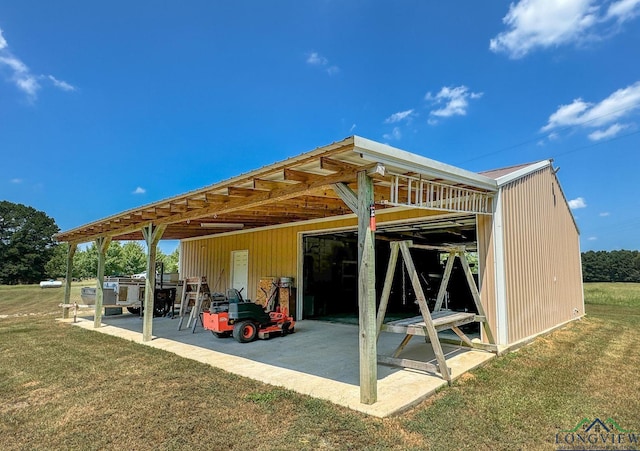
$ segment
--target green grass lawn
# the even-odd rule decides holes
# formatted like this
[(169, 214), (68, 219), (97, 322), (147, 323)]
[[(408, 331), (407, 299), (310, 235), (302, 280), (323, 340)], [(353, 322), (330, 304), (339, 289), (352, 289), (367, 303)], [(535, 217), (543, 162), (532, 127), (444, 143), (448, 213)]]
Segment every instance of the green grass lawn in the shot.
[[(52, 313), (60, 310), (57, 305), (64, 301), (64, 288), (41, 288), (37, 285), (0, 285), (0, 318), (7, 316), (38, 314)], [(95, 279), (76, 282), (72, 282), (71, 298), (70, 302), (76, 302), (81, 303), (81, 288), (87, 286), (95, 286), (96, 282)]]
[[(401, 416), (380, 420), (333, 404), (253, 381), (165, 352), (54, 321), (63, 291), (23, 287), (0, 287), (0, 314), (13, 311), (12, 316), (0, 320), (0, 449), (350, 449), (557, 449), (555, 433), (572, 428), (583, 418), (614, 418), (621, 427), (640, 433), (640, 381), (637, 376), (640, 360), (640, 284), (589, 284), (585, 286), (587, 317), (477, 369)], [(14, 315), (31, 313), (36, 306), (41, 315), (28, 317)]]
[(596, 305), (619, 306), (640, 308), (640, 283), (588, 283), (584, 285), (585, 299), (585, 303), (589, 305)]

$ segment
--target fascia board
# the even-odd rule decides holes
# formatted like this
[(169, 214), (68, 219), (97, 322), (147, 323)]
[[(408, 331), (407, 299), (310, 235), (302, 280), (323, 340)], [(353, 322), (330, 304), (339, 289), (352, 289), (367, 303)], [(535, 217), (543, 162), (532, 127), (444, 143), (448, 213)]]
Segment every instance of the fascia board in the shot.
[(543, 160), (520, 169), (513, 172), (505, 175), (496, 179), (497, 185), (499, 187), (503, 186), (527, 175), (549, 166), (552, 164), (552, 160)]
[(437, 178), (457, 183), (459, 183), (494, 192), (497, 191), (497, 184), (494, 179), (469, 171), (415, 154), (400, 149), (363, 138), (358, 136), (354, 136), (354, 152), (358, 153), (373, 162), (378, 162), (386, 165), (389, 169), (393, 168), (420, 173)]

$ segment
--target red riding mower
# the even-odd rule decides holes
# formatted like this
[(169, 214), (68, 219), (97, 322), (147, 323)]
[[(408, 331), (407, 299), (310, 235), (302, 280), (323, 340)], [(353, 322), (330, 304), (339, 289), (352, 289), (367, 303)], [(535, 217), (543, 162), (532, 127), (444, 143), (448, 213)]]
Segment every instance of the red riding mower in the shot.
[(210, 331), (219, 338), (232, 336), (240, 343), (252, 342), (257, 337), (261, 339), (268, 339), (272, 335), (286, 335), (294, 332), (295, 322), (286, 309), (275, 307), (275, 299), (270, 300), (266, 310), (260, 305), (243, 299), (239, 290), (229, 288), (226, 301), (212, 302), (209, 312), (203, 312), (203, 325), (205, 329)]

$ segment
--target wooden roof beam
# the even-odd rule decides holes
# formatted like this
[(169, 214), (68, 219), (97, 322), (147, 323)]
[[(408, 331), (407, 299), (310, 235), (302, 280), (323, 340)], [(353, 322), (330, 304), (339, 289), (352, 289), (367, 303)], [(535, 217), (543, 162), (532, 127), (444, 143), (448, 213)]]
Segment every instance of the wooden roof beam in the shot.
[(322, 176), (317, 175), (302, 171), (295, 170), (286, 168), (284, 170), (284, 179), (287, 180), (301, 182), (309, 182), (313, 180), (316, 180)]
[(340, 207), (344, 206), (341, 200), (335, 198), (317, 197), (310, 196), (306, 197), (303, 197), (280, 201), (273, 205), (286, 206), (298, 206), (302, 208), (307, 207)]
[(250, 188), (234, 187), (229, 187), (227, 188), (229, 195), (229, 196), (242, 197), (248, 197), (257, 193), (259, 190), (254, 189)]
[(320, 167), (323, 169), (332, 171), (337, 172), (347, 170), (357, 170), (359, 166), (337, 160), (331, 159), (327, 157), (321, 157), (320, 162)]
[(168, 208), (156, 208), (156, 215), (159, 217), (166, 217), (171, 215), (171, 211), (170, 207)]
[(323, 216), (344, 214), (351, 212), (346, 208), (331, 208), (309, 207), (300, 206), (300, 207), (289, 206), (285, 207), (273, 206), (264, 206), (255, 212), (260, 213), (261, 210), (264, 214), (277, 213), (300, 215), (307, 214), (315, 216), (319, 215)]
[(157, 215), (153, 212), (144, 211), (141, 215), (141, 219), (146, 220), (153, 220), (157, 218)]
[(241, 209), (254, 208), (269, 204), (275, 203), (281, 200), (308, 195), (314, 193), (319, 189), (328, 188), (334, 183), (343, 182), (350, 182), (356, 175), (356, 171), (341, 171), (341, 172), (325, 176), (321, 176), (307, 183), (299, 183), (286, 188), (269, 191), (259, 192), (250, 197), (244, 198), (236, 198), (221, 206), (220, 205), (210, 206), (197, 210), (179, 213), (171, 217), (158, 219), (157, 223), (171, 223), (180, 222), (184, 220), (197, 218), (216, 214), (220, 215), (233, 212)]
[(205, 196), (207, 202), (211, 204), (212, 203), (224, 203), (229, 201), (229, 196), (215, 193), (206, 193)]
[(293, 185), (290, 183), (278, 181), (259, 179), (253, 179), (253, 185), (255, 189), (260, 190), (265, 190), (282, 189), (287, 188)]
[(205, 200), (192, 199), (188, 199), (187, 202), (187, 208), (189, 209), (200, 208), (205, 207), (209, 205), (207, 201)]
[(170, 206), (170, 211), (172, 214), (175, 213), (183, 213), (188, 211), (188, 208), (186, 204), (171, 203)]

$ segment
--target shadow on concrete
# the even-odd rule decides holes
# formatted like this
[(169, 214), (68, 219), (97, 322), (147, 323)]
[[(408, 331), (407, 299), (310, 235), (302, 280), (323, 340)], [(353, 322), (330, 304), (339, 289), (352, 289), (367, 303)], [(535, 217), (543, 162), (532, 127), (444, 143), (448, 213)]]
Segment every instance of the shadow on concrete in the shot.
[[(198, 324), (194, 333), (184, 327), (178, 332), (178, 318), (158, 317), (153, 320), (153, 338), (162, 338), (229, 355), (244, 358), (257, 362), (288, 369), (352, 385), (359, 386), (359, 357), (358, 326), (354, 325), (305, 320), (296, 323), (296, 332), (291, 335), (275, 337), (267, 340), (259, 340), (249, 343), (238, 343), (232, 338), (218, 338)], [(414, 337), (400, 357), (436, 363), (431, 346), (419, 337)], [(115, 316), (103, 316), (103, 324), (142, 334), (142, 319), (135, 315), (126, 314)], [(378, 342), (378, 354), (391, 355), (402, 340), (403, 335), (383, 332)], [(378, 365), (378, 380), (382, 380), (403, 369), (384, 365)], [(456, 346), (442, 345), (447, 359), (471, 351)]]

